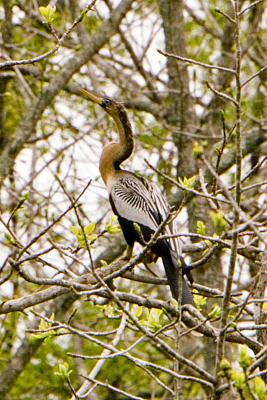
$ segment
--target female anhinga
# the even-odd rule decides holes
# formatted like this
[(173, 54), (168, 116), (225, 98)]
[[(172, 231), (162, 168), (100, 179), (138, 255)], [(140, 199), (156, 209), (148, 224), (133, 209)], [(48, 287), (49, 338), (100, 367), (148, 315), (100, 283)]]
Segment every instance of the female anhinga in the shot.
[[(127, 253), (129, 259), (132, 252), (133, 246), (136, 241), (143, 245), (150, 240), (152, 234), (158, 230), (160, 224), (165, 220), (168, 215), (170, 210), (167, 201), (154, 184), (130, 172), (120, 168), (121, 163), (131, 156), (133, 149), (133, 134), (130, 122), (125, 109), (122, 104), (106, 97), (100, 98), (81, 88), (81, 93), (90, 100), (100, 105), (114, 120), (117, 126), (119, 137), (119, 142), (112, 142), (106, 145), (103, 150), (101, 155), (99, 167), (102, 178), (107, 188), (112, 209), (117, 216), (126, 241), (128, 245)], [(178, 300), (179, 289), (178, 278), (178, 265), (181, 258), (181, 253), (178, 239), (159, 239), (152, 248), (152, 252), (162, 258), (167, 278), (173, 297)], [(192, 295), (185, 279), (183, 276), (181, 304), (193, 304)], [(165, 232), (172, 234), (176, 232), (173, 221), (166, 226)], [(141, 236), (134, 224), (138, 224), (142, 232)]]

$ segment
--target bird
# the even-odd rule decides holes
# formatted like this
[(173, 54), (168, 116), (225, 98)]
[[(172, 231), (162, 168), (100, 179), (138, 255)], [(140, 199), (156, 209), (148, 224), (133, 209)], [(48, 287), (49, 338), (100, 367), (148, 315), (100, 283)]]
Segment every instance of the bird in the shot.
[[(158, 231), (160, 225), (167, 219), (171, 209), (165, 197), (154, 183), (130, 171), (121, 168), (121, 164), (132, 155), (134, 147), (133, 131), (125, 108), (123, 104), (108, 97), (101, 97), (94, 94), (83, 88), (80, 88), (80, 94), (85, 98), (102, 107), (105, 112), (113, 118), (117, 128), (119, 140), (115, 142), (110, 142), (104, 146), (100, 157), (99, 168), (101, 176), (107, 189), (112, 210), (117, 217), (125, 239), (127, 243), (127, 250), (125, 255), (125, 259), (130, 259), (132, 255), (134, 243), (138, 242), (143, 246), (148, 243), (154, 233)], [(191, 274), (186, 274), (186, 265), (182, 256), (180, 243), (177, 237), (158, 239), (151, 249), (152, 253), (161, 258), (164, 266), (165, 272), (172, 296), (177, 301), (180, 299), (182, 305), (187, 304), (193, 305), (193, 297), (188, 285), (187, 278), (188, 276), (191, 283)], [(164, 230), (165, 236), (170, 235), (174, 236), (177, 232), (176, 221), (171, 221), (166, 224)], [(182, 285), (179, 285), (179, 267), (183, 266)], [(182, 286), (182, 293), (179, 297), (179, 287)]]

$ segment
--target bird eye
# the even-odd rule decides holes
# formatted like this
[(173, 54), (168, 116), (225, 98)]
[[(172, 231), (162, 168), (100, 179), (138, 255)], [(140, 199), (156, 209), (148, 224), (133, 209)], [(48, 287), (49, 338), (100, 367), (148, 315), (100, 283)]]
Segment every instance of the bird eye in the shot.
[(112, 101), (110, 99), (106, 98), (104, 98), (101, 103), (101, 105), (104, 109), (105, 108), (111, 105)]

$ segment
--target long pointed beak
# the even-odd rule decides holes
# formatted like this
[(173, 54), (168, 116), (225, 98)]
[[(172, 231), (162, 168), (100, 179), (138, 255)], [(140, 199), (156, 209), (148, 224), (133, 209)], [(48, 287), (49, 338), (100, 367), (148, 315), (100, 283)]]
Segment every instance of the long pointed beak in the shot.
[(87, 98), (95, 103), (100, 105), (101, 103), (101, 98), (98, 97), (86, 90), (82, 88), (80, 88), (80, 93), (86, 98)]

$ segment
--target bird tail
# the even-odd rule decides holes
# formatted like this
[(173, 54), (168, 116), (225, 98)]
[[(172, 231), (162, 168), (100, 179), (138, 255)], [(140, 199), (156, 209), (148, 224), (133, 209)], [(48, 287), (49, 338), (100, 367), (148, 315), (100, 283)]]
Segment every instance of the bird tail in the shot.
[[(168, 256), (166, 255), (163, 256), (162, 259), (166, 275), (171, 291), (173, 298), (178, 301), (179, 295), (179, 280), (178, 267), (176, 261), (175, 263), (170, 253)], [(194, 305), (193, 298), (192, 294), (189, 288), (186, 280), (184, 276), (183, 275), (182, 285), (182, 289), (181, 304), (189, 304)]]

